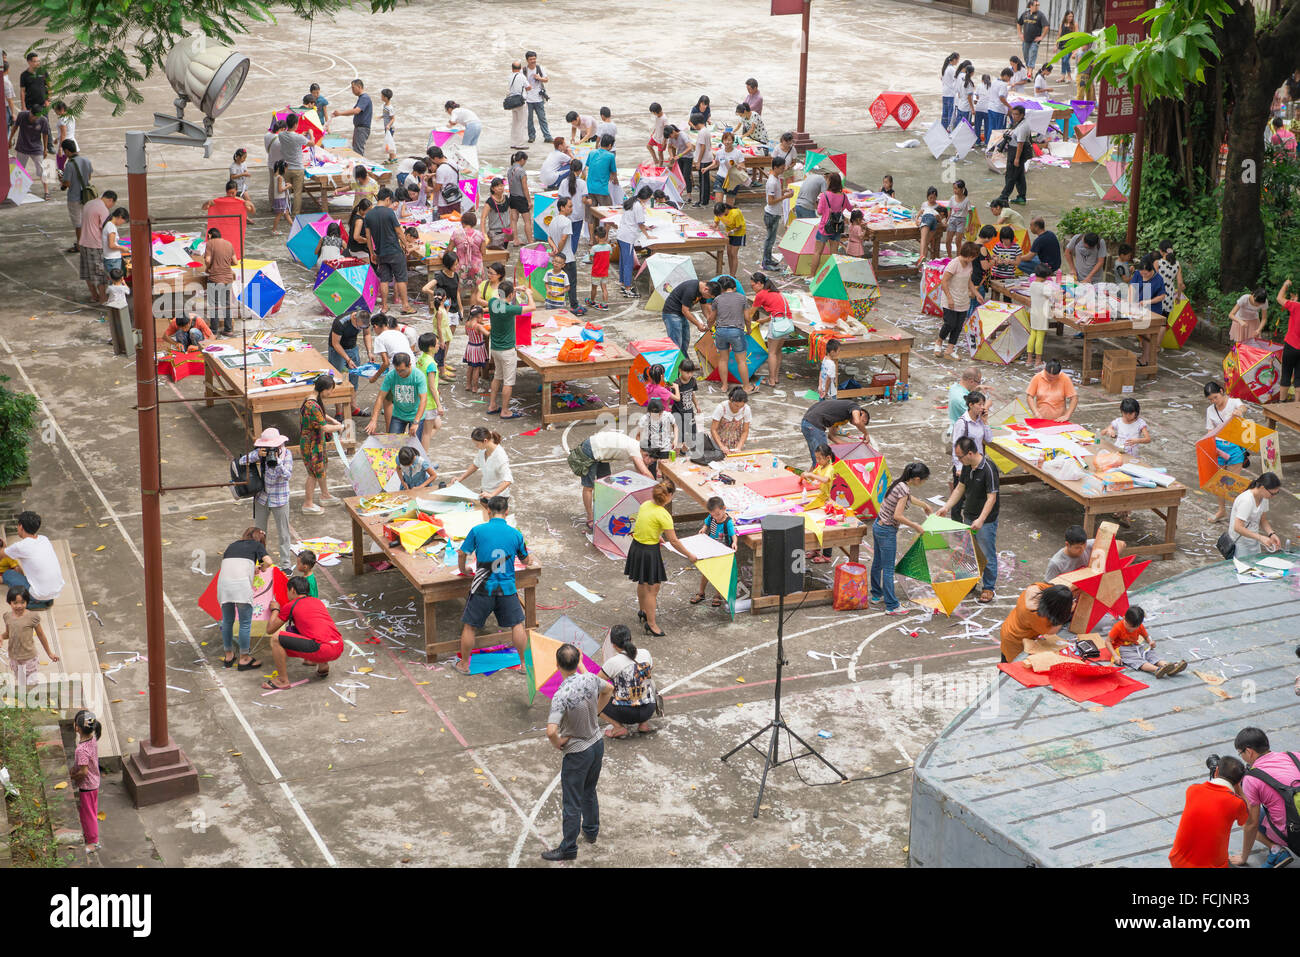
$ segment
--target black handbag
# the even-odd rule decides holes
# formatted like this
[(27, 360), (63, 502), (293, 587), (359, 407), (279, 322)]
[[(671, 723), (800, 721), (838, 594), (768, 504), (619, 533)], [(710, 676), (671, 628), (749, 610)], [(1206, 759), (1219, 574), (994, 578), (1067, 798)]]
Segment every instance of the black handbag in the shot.
[(264, 491), (265, 485), (261, 464), (252, 462), (242, 464), (233, 459), (230, 464), (230, 480), (232, 484), (232, 493), (237, 500), (252, 497)]
[(507, 95), (503, 100), (503, 109), (507, 111), (516, 109), (525, 105), (525, 100), (522, 93), (515, 93)]
[(1225, 560), (1230, 560), (1235, 556), (1236, 548), (1236, 542), (1232, 538), (1229, 532), (1225, 532), (1221, 534), (1216, 542), (1216, 547)]

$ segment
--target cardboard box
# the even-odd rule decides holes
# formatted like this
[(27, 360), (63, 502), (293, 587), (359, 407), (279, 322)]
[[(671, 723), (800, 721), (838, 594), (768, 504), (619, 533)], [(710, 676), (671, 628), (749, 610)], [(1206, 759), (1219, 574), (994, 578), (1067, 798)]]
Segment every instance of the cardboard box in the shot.
[(1120, 349), (1104, 351), (1101, 381), (1103, 390), (1110, 394), (1132, 394), (1135, 388), (1137, 365), (1136, 354)]

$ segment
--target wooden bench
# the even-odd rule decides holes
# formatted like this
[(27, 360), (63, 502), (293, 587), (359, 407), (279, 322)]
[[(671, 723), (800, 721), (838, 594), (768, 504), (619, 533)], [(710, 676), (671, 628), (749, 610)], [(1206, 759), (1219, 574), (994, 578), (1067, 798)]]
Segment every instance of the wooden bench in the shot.
[(39, 681), (45, 685), (42, 700), (48, 708), (62, 712), (62, 720), (70, 723), (81, 708), (91, 709), (104, 726), (99, 743), (100, 764), (108, 771), (121, 771), (123, 757), (92, 631), (68, 540), (52, 540), (51, 544), (58, 559), (65, 584), (52, 606), (39, 611), (42, 627), (53, 651), (61, 659), (57, 663), (49, 662), (38, 642)]

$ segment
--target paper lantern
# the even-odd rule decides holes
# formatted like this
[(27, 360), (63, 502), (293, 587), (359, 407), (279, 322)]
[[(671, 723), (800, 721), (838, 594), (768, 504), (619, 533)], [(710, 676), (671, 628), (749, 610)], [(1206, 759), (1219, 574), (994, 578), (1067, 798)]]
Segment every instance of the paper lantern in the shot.
[[(524, 654), (524, 663), (527, 679), (528, 703), (532, 705), (538, 692), (552, 699), (565, 679), (558, 669), (556, 653), (565, 642), (550, 638), (530, 629), (528, 633), (529, 642)], [(580, 673), (599, 674), (600, 666), (584, 653), (577, 668)]]
[(369, 264), (355, 259), (340, 259), (321, 263), (316, 274), (313, 290), (316, 297), (333, 316), (341, 316), (358, 309), (373, 310), (377, 298), (379, 282), (376, 273)]
[(652, 365), (663, 365), (666, 383), (676, 381), (683, 355), (677, 343), (667, 338), (652, 340), (643, 340), (630, 343), (630, 350), (635, 356), (629, 373), (628, 384), (629, 395), (640, 405), (645, 406), (648, 400), (646, 372)]
[(650, 296), (644, 308), (650, 312), (662, 312), (667, 297), (676, 286), (689, 280), (698, 278), (691, 256), (666, 253), (655, 253), (646, 258), (643, 268), (648, 271), (650, 287)]
[(1027, 346), (1030, 333), (1028, 312), (1026, 308), (1014, 303), (999, 302), (990, 300), (976, 308), (968, 323), (968, 331), (974, 334), (974, 344), (971, 350), (972, 358), (1006, 365), (1016, 360)]
[(1234, 345), (1222, 362), (1226, 390), (1229, 395), (1249, 402), (1260, 404), (1276, 400), (1279, 391), (1282, 345), (1258, 339), (1252, 339)]
[(1232, 472), (1225, 468), (1220, 453), (1220, 444), (1235, 446), (1258, 454), (1260, 471), (1281, 472), (1281, 457), (1276, 430), (1234, 415), (1215, 430), (1209, 433), (1195, 444), (1199, 484), (1202, 489), (1220, 498), (1230, 501), (1247, 488), (1250, 480), (1248, 476)]
[(941, 283), (943, 271), (951, 260), (946, 258), (926, 261), (922, 266), (921, 297), (921, 314), (938, 317), (942, 317)]
[(930, 585), (934, 596), (912, 599), (918, 603), (951, 615), (960, 602), (978, 583), (982, 568), (974, 537), (969, 525), (932, 514), (922, 524), (922, 532), (897, 564), (895, 573)]
[(1137, 562), (1135, 556), (1130, 555), (1121, 559), (1114, 539), (1118, 528), (1114, 523), (1106, 522), (1099, 526), (1094, 540), (1091, 565), (1058, 577), (1052, 582), (1067, 584), (1080, 592), (1070, 630), (1079, 635), (1090, 633), (1107, 613), (1120, 619), (1129, 608), (1128, 591), (1134, 581), (1150, 564), (1150, 560)]
[(233, 265), (235, 277), (232, 292), (242, 311), (263, 318), (278, 311), (285, 297), (285, 287), (276, 262), (243, 259)]
[(792, 220), (777, 246), (778, 251), (789, 268), (797, 275), (812, 276), (816, 255), (817, 240), (815, 236), (820, 220), (813, 218)]
[(517, 289), (528, 284), (539, 297), (545, 298), (544, 277), (550, 262), (550, 252), (545, 242), (537, 242), (518, 248), (514, 273), (514, 283)]
[(913, 97), (909, 93), (891, 92), (886, 91), (878, 95), (869, 107), (869, 113), (878, 128), (882, 127), (889, 117), (893, 117), (904, 130), (920, 112)]
[(320, 240), (325, 234), (330, 224), (342, 225), (339, 220), (325, 213), (295, 215), (285, 244), (293, 259), (301, 265), (314, 270), (317, 264), (316, 249)]
[(630, 469), (596, 480), (593, 491), (593, 541), (597, 548), (611, 558), (626, 558), (632, 541), (632, 529), (640, 506), (652, 497), (655, 481)]
[(809, 285), (820, 316), (826, 321), (832, 323), (845, 318), (864, 319), (881, 295), (870, 261), (864, 258), (831, 255), (827, 257)]
[(851, 459), (841, 458), (835, 464), (829, 494), (829, 503), (842, 510), (866, 518), (875, 518), (888, 487), (888, 471), (883, 455), (862, 442), (860, 447), (868, 453)]
[(1197, 317), (1188, 299), (1182, 299), (1173, 306), (1166, 320), (1166, 327), (1161, 343), (1163, 349), (1179, 349), (1183, 347), (1190, 337), (1197, 324)]
[[(696, 353), (702, 364), (701, 376), (705, 381), (716, 382), (720, 381), (719, 358), (713, 335), (706, 333), (696, 341)], [(746, 356), (748, 369), (751, 380), (759, 374), (768, 357), (768, 353), (760, 324), (754, 323), (745, 341), (747, 348)], [(728, 351), (728, 360), (729, 382), (738, 382), (740, 375), (735, 353)]]

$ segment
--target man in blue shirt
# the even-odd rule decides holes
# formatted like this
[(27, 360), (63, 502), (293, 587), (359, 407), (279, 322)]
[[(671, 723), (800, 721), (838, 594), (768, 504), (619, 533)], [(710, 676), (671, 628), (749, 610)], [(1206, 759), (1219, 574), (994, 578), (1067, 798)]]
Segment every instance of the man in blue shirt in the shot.
[(477, 630), (485, 625), (489, 614), (495, 614), (498, 627), (511, 629), (511, 635), (522, 663), (527, 646), (524, 611), (517, 595), (514, 564), (516, 557), (526, 560), (529, 567), (535, 567), (529, 556), (522, 533), (507, 523), (506, 518), (509, 508), (509, 499), (504, 496), (492, 496), (487, 502), (489, 521), (471, 528), (459, 551), (459, 571), (462, 576), (468, 575), (467, 556), (474, 553), (477, 568), (462, 618), (460, 660), (455, 667), (462, 674), (470, 674), (470, 660)]
[(364, 91), (364, 83), (360, 78), (352, 80), (351, 91), (358, 98), (353, 109), (331, 111), (331, 116), (353, 116), (352, 149), (361, 156), (365, 156), (365, 148), (371, 129), (373, 110), (371, 98)]
[(1044, 218), (1040, 216), (1032, 219), (1029, 226), (1029, 231), (1034, 237), (1030, 251), (1020, 257), (1020, 268), (1027, 274), (1032, 274), (1040, 264), (1045, 264), (1054, 272), (1060, 269), (1062, 261), (1062, 254), (1058, 237), (1051, 231), (1047, 230)]
[(593, 235), (596, 222), (595, 206), (613, 206), (611, 195), (611, 183), (617, 183), (616, 158), (611, 148), (614, 144), (614, 136), (605, 133), (600, 139), (600, 146), (588, 155), (586, 170), (587, 192), (591, 205), (588, 209), (588, 235)]
[[(1168, 315), (1170, 304), (1164, 280), (1156, 268), (1154, 254), (1147, 254), (1140, 262), (1130, 281), (1132, 306), (1148, 308), (1162, 318)], [(1155, 359), (1155, 352), (1159, 348), (1160, 336), (1147, 336), (1141, 337), (1142, 353), (1138, 361), (1139, 366), (1150, 365)], [(1158, 322), (1158, 326), (1163, 328), (1164, 322)]]

